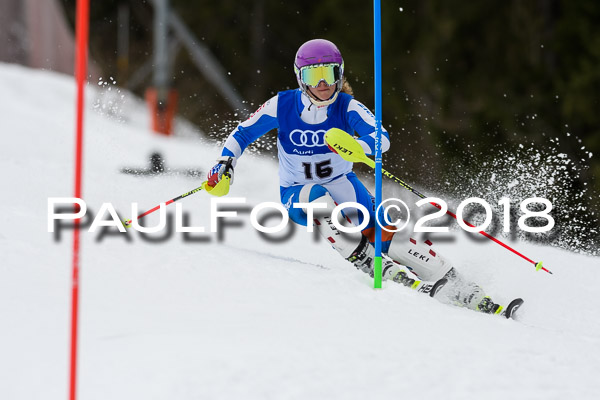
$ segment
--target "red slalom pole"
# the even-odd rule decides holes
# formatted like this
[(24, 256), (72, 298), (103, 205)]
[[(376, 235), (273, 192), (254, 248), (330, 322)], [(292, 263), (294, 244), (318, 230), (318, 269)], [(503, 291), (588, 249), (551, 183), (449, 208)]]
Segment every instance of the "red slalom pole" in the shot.
[[(87, 48), (89, 28), (89, 0), (77, 0), (76, 9), (76, 42), (75, 75), (77, 89), (76, 108), (76, 133), (74, 197), (82, 199), (82, 175), (83, 153), (83, 123), (84, 101), (84, 89), (87, 73)], [(76, 219), (73, 237), (72, 280), (71, 325), (70, 370), (69, 399), (76, 400), (77, 357), (78, 331), (78, 319), (80, 240), (80, 219)]]

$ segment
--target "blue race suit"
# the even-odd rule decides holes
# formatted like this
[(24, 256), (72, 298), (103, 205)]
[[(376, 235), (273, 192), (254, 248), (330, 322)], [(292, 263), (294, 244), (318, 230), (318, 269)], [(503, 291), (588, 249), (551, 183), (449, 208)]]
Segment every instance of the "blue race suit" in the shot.
[[(308, 202), (322, 195), (322, 187), (328, 192), (336, 203), (357, 202), (366, 207), (370, 214), (370, 223), (363, 232), (372, 237), (375, 220), (374, 199), (352, 171), (352, 163), (344, 160), (340, 156), (329, 149), (324, 139), (325, 132), (333, 126), (358, 136), (357, 140), (368, 155), (373, 155), (375, 144), (375, 118), (369, 109), (346, 93), (340, 93), (335, 101), (327, 106), (316, 106), (298, 89), (281, 92), (266, 102), (247, 120), (238, 125), (225, 142), (222, 155), (239, 158), (248, 145), (272, 129), (278, 129), (277, 143), (278, 151), (281, 200), (295, 223), (307, 225), (306, 215), (301, 208), (292, 208), (293, 203)], [(354, 209), (345, 208), (345, 214), (353, 224), (358, 225), (362, 222), (362, 214)], [(389, 136), (386, 130), (382, 128), (382, 151), (389, 149)], [(390, 242), (384, 238), (382, 251), (386, 252)]]

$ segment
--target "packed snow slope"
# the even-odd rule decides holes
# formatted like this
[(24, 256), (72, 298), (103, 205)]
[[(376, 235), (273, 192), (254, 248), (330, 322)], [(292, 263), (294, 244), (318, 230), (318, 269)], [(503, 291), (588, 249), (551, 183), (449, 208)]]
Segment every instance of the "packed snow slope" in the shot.
[[(251, 227), (249, 208), (266, 201), (279, 202), (276, 162), (247, 154), (239, 161), (229, 199), (245, 197), (247, 205), (217, 233), (210, 233), (210, 197), (202, 191), (180, 201), (190, 226), (205, 226), (206, 233), (160, 233), (154, 242), (135, 231), (82, 232), (80, 299), (79, 399), (399, 399), (595, 399), (600, 391), (600, 308), (598, 259), (522, 242), (509, 243), (533, 259), (541, 259), (554, 274), (538, 272), (528, 263), (490, 241), (475, 241), (460, 230), (433, 245), (437, 250), (502, 304), (518, 296), (526, 300), (516, 321), (453, 307), (389, 282), (382, 290), (373, 290), (371, 280), (337, 255), (325, 242), (299, 228), (280, 241), (266, 240)], [(0, 255), (0, 399), (66, 399), (68, 385), (72, 230), (60, 228), (55, 234), (48, 232), (48, 198), (73, 196), (74, 106), (75, 85), (70, 77), (0, 63), (0, 122), (3, 138), (0, 155), (2, 177)], [(174, 172), (154, 177), (142, 177), (120, 173), (123, 167), (146, 167), (151, 152), (160, 151), (171, 169), (209, 169), (220, 151), (210, 140), (191, 134), (169, 138), (150, 133), (144, 104), (110, 84), (93, 82), (87, 87), (83, 194), (90, 213), (98, 212), (103, 203), (112, 203), (122, 217), (131, 215), (132, 202), (145, 210), (199, 186), (202, 180)], [(144, 222), (153, 227), (158, 221), (157, 212)], [(179, 124), (179, 132), (193, 129)], [(167, 207), (173, 217), (175, 204)]]

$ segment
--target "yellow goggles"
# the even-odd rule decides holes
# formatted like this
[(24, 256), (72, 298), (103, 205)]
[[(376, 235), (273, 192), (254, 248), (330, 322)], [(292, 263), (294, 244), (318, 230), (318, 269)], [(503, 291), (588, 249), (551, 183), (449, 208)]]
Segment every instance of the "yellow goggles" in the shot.
[(318, 65), (313, 65), (302, 67), (300, 70), (300, 77), (303, 83), (312, 87), (317, 87), (322, 80), (328, 85), (332, 85), (339, 81), (341, 77), (340, 68), (340, 64), (320, 64)]

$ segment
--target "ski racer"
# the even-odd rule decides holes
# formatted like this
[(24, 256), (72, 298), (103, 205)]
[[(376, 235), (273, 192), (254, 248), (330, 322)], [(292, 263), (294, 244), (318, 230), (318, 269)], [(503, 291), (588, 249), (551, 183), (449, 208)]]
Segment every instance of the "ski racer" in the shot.
[[(302, 44), (296, 53), (294, 69), (299, 88), (280, 92), (260, 106), (257, 111), (233, 130), (227, 139), (215, 166), (209, 171), (205, 188), (211, 194), (226, 193), (233, 178), (234, 168), (248, 145), (272, 129), (278, 129), (277, 140), (281, 202), (288, 211), (290, 219), (300, 225), (315, 224), (319, 232), (341, 256), (366, 273), (373, 275), (374, 259), (374, 226), (375, 222), (374, 198), (352, 170), (353, 164), (345, 160), (330, 148), (324, 140), (325, 131), (334, 127), (356, 135), (356, 140), (368, 155), (374, 155), (375, 146), (375, 117), (363, 104), (353, 98), (351, 88), (344, 76), (344, 60), (336, 45), (324, 39), (315, 39)], [(420, 244), (413, 238), (407, 239), (382, 230), (382, 277), (415, 288), (415, 278), (422, 281), (447, 283), (445, 291), (450, 290), (452, 301), (463, 306), (486, 313), (500, 313), (503, 307), (494, 303), (479, 286), (462, 278), (448, 261), (432, 250), (430, 240)], [(342, 234), (331, 223), (331, 212), (335, 206), (347, 202), (358, 202), (370, 212), (369, 223), (362, 233)], [(314, 216), (312, 221), (307, 221), (306, 208), (294, 208), (294, 203), (327, 203), (327, 211)], [(356, 208), (344, 208), (344, 215), (355, 227), (361, 224), (363, 216)], [(389, 133), (383, 128), (382, 137), (382, 152), (390, 148)]]

